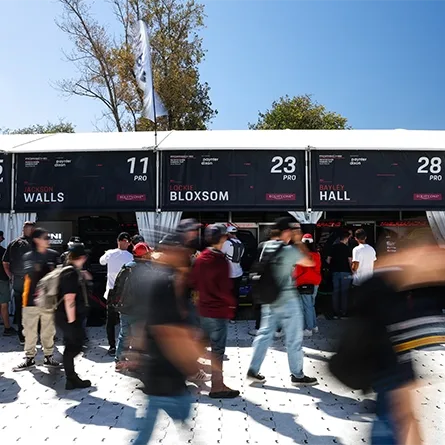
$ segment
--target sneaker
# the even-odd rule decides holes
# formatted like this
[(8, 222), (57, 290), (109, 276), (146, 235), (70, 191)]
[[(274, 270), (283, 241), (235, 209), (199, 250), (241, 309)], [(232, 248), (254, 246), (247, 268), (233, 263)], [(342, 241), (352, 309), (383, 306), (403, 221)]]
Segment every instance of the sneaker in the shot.
[(77, 375), (73, 378), (67, 379), (65, 387), (66, 390), (82, 389), (91, 387), (91, 381), (89, 380), (81, 380)]
[(274, 339), (276, 340), (282, 338), (284, 336), (284, 332), (282, 330), (280, 331), (276, 331), (274, 334)]
[(236, 321), (234, 320), (229, 320), (229, 323), (232, 324), (236, 324)]
[(201, 383), (202, 382), (208, 382), (211, 380), (211, 376), (207, 374), (201, 369), (200, 369), (196, 375), (190, 377), (189, 376), (187, 380), (191, 382)]
[(17, 331), (12, 327), (8, 328), (4, 328), (4, 331), (3, 336), (8, 337), (17, 335)]
[(312, 335), (312, 330), (305, 329), (303, 332), (304, 337), (311, 337)]
[(116, 353), (116, 348), (114, 347), (110, 347), (108, 351), (108, 355), (114, 357)]
[(315, 334), (318, 334), (319, 333), (319, 329), (320, 328), (316, 327), (311, 331)]
[(21, 346), (25, 345), (25, 337), (22, 335), (24, 334), (18, 333), (19, 341), (20, 345), (23, 345)]
[(316, 378), (312, 378), (307, 376), (305, 376), (301, 378), (297, 378), (293, 375), (291, 375), (291, 384), (294, 386), (311, 386), (316, 385), (318, 384), (318, 380)]
[(256, 329), (252, 329), (248, 331), (248, 334), (252, 336), (257, 336), (259, 330)]
[(253, 371), (249, 370), (247, 373), (247, 379), (258, 383), (264, 383), (266, 382), (266, 378), (262, 375), (259, 373), (254, 373)]
[(20, 364), (14, 368), (13, 369), (14, 372), (18, 372), (30, 369), (34, 367), (35, 367), (35, 362), (34, 358), (26, 358), (25, 361)]
[(53, 358), (53, 356), (45, 356), (43, 365), (46, 367), (51, 368), (59, 368), (61, 367), (61, 363), (60, 363)]
[(126, 362), (122, 361), (119, 361), (115, 362), (115, 372), (119, 372), (117, 373), (123, 372), (127, 369), (127, 365)]

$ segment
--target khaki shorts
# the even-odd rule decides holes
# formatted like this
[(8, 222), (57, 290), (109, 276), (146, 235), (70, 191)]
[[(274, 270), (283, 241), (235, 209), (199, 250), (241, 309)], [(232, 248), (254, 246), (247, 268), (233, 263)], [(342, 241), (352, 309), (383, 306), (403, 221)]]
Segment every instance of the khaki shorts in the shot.
[(0, 304), (7, 304), (10, 302), (11, 298), (11, 292), (10, 288), (9, 281), (0, 281)]

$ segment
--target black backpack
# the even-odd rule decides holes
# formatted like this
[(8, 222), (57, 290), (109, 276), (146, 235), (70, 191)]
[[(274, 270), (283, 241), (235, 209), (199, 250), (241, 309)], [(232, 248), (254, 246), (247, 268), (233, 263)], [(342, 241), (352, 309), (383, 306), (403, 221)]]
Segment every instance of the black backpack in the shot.
[(252, 286), (252, 293), (253, 299), (256, 304), (270, 304), (274, 302), (278, 299), (281, 287), (274, 275), (273, 270), (273, 266), (277, 264), (277, 255), (285, 245), (282, 243), (274, 249), (269, 251), (267, 249), (267, 242), (259, 258), (253, 265), (250, 274), (250, 278)]
[(132, 295), (132, 282), (131, 278), (132, 274), (132, 269), (137, 266), (134, 263), (129, 265), (124, 265), (121, 269), (117, 276), (115, 281), (115, 285), (113, 289), (109, 291), (108, 300), (108, 304), (114, 308), (121, 313), (127, 314), (129, 309), (129, 302), (132, 298), (131, 293)]

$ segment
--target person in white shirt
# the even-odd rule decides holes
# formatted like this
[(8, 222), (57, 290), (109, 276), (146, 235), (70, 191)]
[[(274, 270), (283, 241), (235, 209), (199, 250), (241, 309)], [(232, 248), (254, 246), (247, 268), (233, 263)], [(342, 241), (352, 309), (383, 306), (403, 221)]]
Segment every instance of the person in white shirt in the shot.
[[(242, 279), (243, 274), (243, 270), (240, 262), (245, 250), (243, 243), (237, 238), (237, 229), (235, 226), (229, 225), (227, 229), (228, 236), (228, 240), (223, 244), (222, 251), (225, 255), (227, 260), (229, 261), (230, 269), (230, 278), (232, 279), (233, 287), (233, 293), (237, 303), (239, 299), (239, 291)], [(235, 314), (234, 320), (236, 317), (236, 312)]]
[(376, 252), (373, 247), (372, 247), (366, 243), (367, 239), (366, 232), (362, 229), (358, 229), (355, 233), (356, 240), (359, 244), (353, 249), (352, 254), (353, 285), (358, 286), (368, 279), (372, 277), (374, 268), (374, 263), (376, 260)]
[[(109, 291), (114, 288), (116, 278), (122, 267), (133, 260), (133, 255), (128, 250), (131, 243), (131, 238), (129, 234), (124, 232), (119, 235), (117, 240), (118, 246), (117, 248), (106, 251), (99, 261), (101, 265), (107, 266), (107, 283), (104, 298), (108, 300)], [(116, 352), (116, 338), (115, 327), (118, 323), (118, 314), (114, 307), (107, 305), (107, 322), (106, 327), (109, 346), (109, 355), (114, 356)]]

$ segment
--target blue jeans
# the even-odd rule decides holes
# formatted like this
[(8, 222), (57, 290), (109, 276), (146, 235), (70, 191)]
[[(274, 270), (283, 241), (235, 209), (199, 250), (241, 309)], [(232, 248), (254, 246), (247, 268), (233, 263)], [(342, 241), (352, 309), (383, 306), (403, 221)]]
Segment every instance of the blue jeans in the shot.
[(149, 396), (145, 416), (142, 422), (142, 428), (139, 433), (133, 444), (136, 445), (147, 445), (149, 442), (153, 432), (156, 422), (157, 416), (160, 410), (163, 410), (172, 420), (184, 423), (189, 417), (191, 409), (192, 397), (188, 394), (177, 396)]
[(303, 368), (303, 353), (302, 349), (304, 320), (301, 300), (297, 297), (288, 300), (280, 304), (266, 305), (262, 305), (261, 327), (253, 343), (253, 354), (250, 365), (249, 370), (257, 375), (266, 355), (267, 351), (273, 340), (275, 331), (280, 324), (284, 332), (288, 358), (289, 367), (291, 372), (296, 378), (300, 378), (304, 377)]
[(315, 302), (318, 291), (319, 285), (314, 285), (314, 294), (301, 294), (302, 304), (303, 304), (304, 320), (304, 328), (307, 330), (312, 330), (317, 327), (315, 307)]
[(377, 393), (376, 408), (376, 418), (373, 422), (371, 433), (371, 445), (397, 445), (395, 425), (391, 417), (390, 407), (388, 398), (390, 393), (382, 390)]
[(212, 355), (211, 361), (212, 363), (212, 386), (221, 386), (223, 382), (222, 368), (227, 339), (228, 324), (228, 320), (223, 319), (200, 317), (201, 328), (210, 340)]
[(351, 286), (352, 278), (351, 273), (345, 272), (335, 272), (332, 274), (333, 286), (333, 307), (335, 315), (339, 316), (347, 314), (348, 310), (348, 301), (349, 291)]
[(120, 327), (117, 344), (116, 352), (115, 356), (117, 361), (124, 360), (122, 355), (124, 351), (127, 341), (131, 334), (131, 326), (134, 322), (133, 317), (124, 314), (120, 314)]

